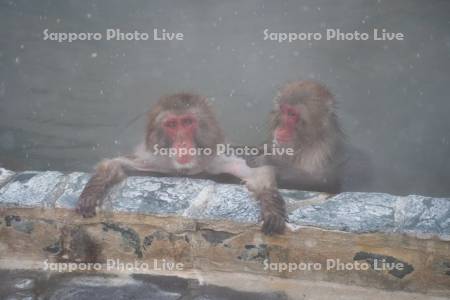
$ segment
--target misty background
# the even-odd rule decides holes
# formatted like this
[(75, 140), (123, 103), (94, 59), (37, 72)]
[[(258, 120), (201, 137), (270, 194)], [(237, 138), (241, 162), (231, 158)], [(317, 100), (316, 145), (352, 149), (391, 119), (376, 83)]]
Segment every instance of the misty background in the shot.
[[(367, 1), (208, 1), (186, 1), (104, 0), (82, 1), (73, 0), (19, 1), (0, 1), (0, 166), (18, 170), (91, 171), (94, 164), (102, 158), (130, 152), (143, 138), (146, 110), (162, 95), (179, 91), (194, 91), (210, 97), (222, 125), (231, 143), (258, 145), (266, 139), (268, 114), (277, 89), (287, 82), (302, 79), (314, 79), (326, 84), (335, 95), (339, 105), (339, 115), (350, 142), (369, 155), (373, 166), (373, 179), (363, 190), (399, 194), (450, 195), (450, 30), (450, 1), (439, 0)], [(374, 28), (403, 33), (406, 41), (300, 41), (281, 43), (263, 40), (266, 27), (272, 32), (324, 32), (328, 28), (339, 28), (343, 31), (372, 32)], [(104, 32), (109, 28), (119, 28), (122, 32), (137, 31), (152, 33), (154, 28), (184, 33), (184, 41), (80, 41), (61, 43), (43, 40), (43, 31), (46, 27), (51, 32)]]

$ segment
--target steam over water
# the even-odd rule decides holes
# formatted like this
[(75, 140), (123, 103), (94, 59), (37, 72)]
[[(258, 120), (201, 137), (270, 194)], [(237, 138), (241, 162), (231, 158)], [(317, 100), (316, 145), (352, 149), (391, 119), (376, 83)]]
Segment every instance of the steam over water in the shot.
[[(0, 1), (0, 165), (16, 170), (29, 169), (43, 170), (88, 171), (101, 158), (129, 152), (142, 140), (145, 121), (145, 112), (161, 95), (183, 90), (199, 92), (211, 98), (219, 119), (230, 141), (237, 144), (258, 145), (267, 137), (267, 117), (278, 88), (288, 81), (303, 79), (314, 79), (326, 84), (335, 95), (339, 104), (339, 115), (350, 142), (370, 156), (374, 175), (364, 190), (401, 194), (450, 195), (450, 100), (448, 91), (450, 84), (450, 2), (437, 0), (423, 1), (368, 1), (207, 1), (117, 1), (103, 0), (81, 1)], [(122, 32), (147, 32), (151, 39), (136, 41), (99, 40), (64, 42), (43, 40), (45, 28), (50, 32), (99, 32), (105, 35), (107, 29), (118, 29)], [(276, 41), (264, 40), (264, 31), (279, 33), (324, 33), (331, 28), (346, 32), (371, 33), (368, 40), (330, 40)], [(154, 28), (183, 34), (183, 41), (153, 41)], [(404, 40), (372, 40), (373, 29), (404, 34)]]

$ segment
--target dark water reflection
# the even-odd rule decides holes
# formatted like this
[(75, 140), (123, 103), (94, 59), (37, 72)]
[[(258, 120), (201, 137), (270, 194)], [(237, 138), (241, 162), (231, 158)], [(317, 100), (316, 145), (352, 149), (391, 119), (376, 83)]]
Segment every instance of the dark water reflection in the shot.
[(194, 279), (185, 279), (174, 276), (155, 276), (143, 274), (136, 274), (119, 276), (111, 274), (97, 274), (69, 273), (47, 272), (30, 270), (16, 271), (0, 270), (0, 298), (5, 299), (38, 299), (61, 300), (87, 300), (96, 299), (100, 300), (119, 299), (152, 300), (168, 300), (185, 299), (200, 300), (204, 299), (217, 300), (245, 299), (252, 300), (287, 300), (287, 296), (281, 291), (260, 293), (239, 291), (214, 285), (205, 285)]

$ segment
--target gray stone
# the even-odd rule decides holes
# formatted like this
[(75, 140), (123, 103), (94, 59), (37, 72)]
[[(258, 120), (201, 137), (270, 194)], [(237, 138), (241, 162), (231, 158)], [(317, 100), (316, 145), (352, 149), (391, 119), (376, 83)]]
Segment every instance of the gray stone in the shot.
[(114, 187), (111, 191), (108, 198), (104, 202), (104, 210), (110, 211), (149, 213), (165, 215), (170, 214), (181, 214), (200, 193), (205, 188), (213, 184), (211, 180), (195, 180), (187, 178), (167, 177), (130, 177), (125, 182)]
[[(218, 184), (211, 180), (195, 179), (180, 177), (130, 177), (123, 183), (113, 188), (104, 204), (103, 209), (107, 211), (134, 212), (167, 215), (175, 214), (193, 218), (214, 219), (226, 219), (241, 222), (257, 222), (260, 214), (258, 204), (243, 185)], [(296, 201), (309, 199), (315, 197), (321, 193), (283, 190), (281, 194), (288, 199)]]
[(79, 197), (91, 174), (82, 173), (78, 172), (74, 172), (67, 175), (65, 185), (62, 193), (58, 198), (55, 203), (55, 208), (75, 208)]
[(411, 195), (407, 197), (399, 197), (396, 211), (397, 221), (397, 226), (401, 231), (409, 233), (416, 232), (423, 234), (432, 234), (437, 233), (442, 236), (450, 236), (450, 199), (444, 198), (433, 198), (414, 195)]
[(398, 197), (387, 194), (367, 193), (342, 193), (320, 204), (315, 204), (295, 210), (288, 216), (291, 222), (298, 225), (306, 225), (330, 229), (360, 233), (371, 232), (387, 232), (412, 233), (419, 236), (436, 235), (445, 239), (450, 235), (450, 199), (440, 198), (433, 198), (413, 195), (405, 197)]
[(303, 200), (309, 200), (320, 196), (325, 194), (318, 192), (303, 191), (295, 190), (291, 190), (281, 189), (280, 192), (284, 199), (294, 199), (294, 201)]
[(191, 204), (189, 208), (185, 210), (183, 215), (187, 217), (197, 218), (218, 219), (226, 219), (238, 222), (249, 222), (253, 223), (258, 221), (259, 217), (259, 207), (254, 199), (250, 195), (244, 186), (238, 185), (233, 185), (215, 184), (205, 188)]
[[(420, 237), (436, 236), (445, 240), (450, 240), (450, 199), (425, 197), (414, 195), (402, 197), (379, 193), (343, 193), (327, 199), (327, 194), (288, 190), (279, 191), (286, 200), (290, 223), (295, 226), (302, 225), (359, 233), (376, 232), (393, 232), (411, 234)], [(121, 212), (166, 215), (176, 215), (199, 219), (224, 219), (238, 222), (257, 223), (260, 218), (259, 205), (243, 185), (220, 184), (210, 180), (175, 177), (131, 177), (112, 188), (104, 201), (103, 209), (110, 212)], [(90, 175), (85, 173), (72, 173), (67, 175), (57, 172), (24, 172), (16, 174), (1, 168), (0, 179), (9, 180), (0, 190), (0, 207), (52, 207), (74, 209), (78, 198)], [(34, 229), (23, 222), (15, 229), (28, 233)]]
[(63, 183), (65, 178), (62, 173), (53, 171), (43, 172), (27, 171), (21, 173), (15, 174), (13, 178), (3, 187), (0, 190), (0, 205), (8, 207), (54, 207), (54, 203), (56, 199), (56, 195), (58, 188)]
[(324, 228), (331, 229), (355, 232), (366, 232), (385, 231), (394, 226), (394, 211), (393, 207), (397, 197), (386, 194), (354, 193), (342, 193), (321, 204), (315, 204), (302, 208), (297, 209), (289, 215), (289, 219), (293, 224), (316, 226)]
[(2, 168), (0, 168), (0, 188), (4, 185), (13, 177), (15, 173), (12, 171)]

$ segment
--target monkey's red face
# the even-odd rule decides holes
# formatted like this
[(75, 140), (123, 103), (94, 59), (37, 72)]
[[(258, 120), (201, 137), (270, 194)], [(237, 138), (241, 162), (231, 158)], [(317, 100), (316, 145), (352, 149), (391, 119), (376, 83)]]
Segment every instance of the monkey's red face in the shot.
[(198, 125), (197, 120), (194, 115), (190, 114), (185, 114), (179, 115), (171, 114), (166, 117), (163, 122), (163, 127), (166, 135), (171, 141), (171, 148), (175, 149), (177, 154), (176, 158), (176, 162), (182, 165), (186, 165), (192, 162), (195, 155), (191, 154), (196, 152), (194, 139)]
[(284, 103), (280, 105), (280, 113), (279, 111), (280, 116), (279, 123), (274, 133), (274, 137), (275, 141), (279, 144), (288, 144), (294, 141), (295, 134), (295, 130), (297, 126), (300, 119), (300, 111), (299, 107), (289, 104)]

